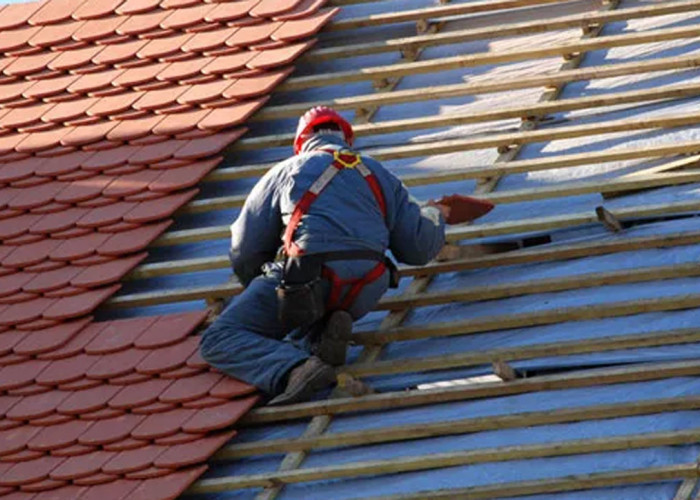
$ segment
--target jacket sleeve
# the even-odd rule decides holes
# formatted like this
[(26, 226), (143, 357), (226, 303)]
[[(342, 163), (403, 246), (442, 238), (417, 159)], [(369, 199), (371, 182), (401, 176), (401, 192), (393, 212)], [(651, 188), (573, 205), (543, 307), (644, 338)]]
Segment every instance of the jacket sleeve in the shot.
[(231, 226), (231, 240), (230, 257), (234, 272), (245, 287), (256, 277), (262, 273), (261, 267), (265, 263), (274, 260), (281, 242), (282, 225), (278, 187), (281, 181), (282, 169), (281, 164), (268, 171), (254, 187), (247, 198), (237, 219)]
[(389, 247), (396, 258), (401, 262), (411, 265), (424, 265), (437, 256), (445, 241), (445, 222), (440, 212), (436, 207), (421, 205), (410, 195), (406, 187), (392, 175), (387, 172), (392, 189), (393, 201), (393, 215), (389, 222), (390, 237)]

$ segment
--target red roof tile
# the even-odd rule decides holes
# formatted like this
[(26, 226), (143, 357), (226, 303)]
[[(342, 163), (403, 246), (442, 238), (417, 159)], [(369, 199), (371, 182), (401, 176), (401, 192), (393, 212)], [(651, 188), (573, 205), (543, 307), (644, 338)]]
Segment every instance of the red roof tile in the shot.
[(28, 334), (13, 347), (14, 351), (19, 354), (35, 355), (53, 351), (66, 345), (82, 331), (92, 318), (88, 317), (77, 320), (46, 326)]
[(82, 354), (79, 355), (54, 361), (36, 377), (36, 383), (49, 386), (57, 386), (61, 384), (66, 384), (84, 378), (86, 372), (100, 359), (96, 357)]
[[(36, 492), (44, 492), (57, 489), (63, 486), (67, 486), (68, 483), (64, 481), (59, 481), (47, 478), (40, 481), (29, 483), (31, 484), (24, 484), (20, 486), (21, 491), (33, 493)], [(36, 497), (34, 496), (31, 498), (36, 499)]]
[(180, 408), (175, 408), (168, 411), (149, 414), (147, 418), (138, 426), (132, 432), (132, 436), (138, 439), (154, 439), (171, 435), (176, 433), (181, 430), (182, 426), (186, 422), (196, 414), (195, 410)]
[(48, 478), (49, 473), (64, 461), (64, 458), (45, 455), (38, 459), (17, 463), (3, 474), (0, 478), (0, 485), (5, 486), (20, 486), (31, 483), (41, 481)]
[(85, 2), (73, 12), (72, 17), (79, 20), (94, 19), (113, 14), (115, 10), (125, 0), (103, 0), (99, 2)]
[(77, 443), (78, 438), (92, 426), (92, 422), (75, 419), (71, 419), (67, 423), (45, 427), (27, 443), (27, 447), (32, 450), (44, 451), (48, 451), (69, 446)]
[(198, 338), (192, 335), (207, 315), (202, 312), (94, 323), (88, 315), (119, 288), (118, 282), (145, 257), (144, 249), (170, 225), (172, 214), (196, 194), (195, 185), (221, 161), (221, 151), (246, 131), (238, 126), (263, 104), (267, 96), (292, 70), (291, 61), (310, 45), (307, 41), (335, 12), (317, 12), (322, 1), (249, 0), (213, 4), (202, 0), (51, 0), (3, 7), (0, 13), (0, 70), (9, 77), (0, 78), (0, 128), (6, 131), (0, 142), (0, 265), (0, 458), (0, 493), (7, 498), (29, 498), (42, 490), (41, 499), (173, 499), (203, 472), (204, 467), (186, 468), (202, 462), (234, 433), (207, 434), (233, 424), (257, 399), (248, 396), (255, 388), (209, 370), (198, 351)]
[(235, 431), (228, 431), (203, 438), (196, 441), (171, 446), (163, 453), (158, 456), (154, 462), (154, 466), (176, 469), (182, 467), (196, 464), (206, 460), (211, 455), (215, 452), (235, 435)]
[(156, 318), (150, 317), (134, 318), (115, 321), (110, 322), (105, 328), (101, 334), (85, 346), (85, 352), (92, 354), (108, 354), (114, 352), (118, 352), (132, 346), (134, 341), (149, 327), (156, 321)]
[(129, 494), (137, 487), (140, 485), (140, 481), (133, 481), (120, 479), (96, 486), (90, 487), (80, 498), (80, 500), (104, 500), (108, 499), (113, 500), (122, 500), (129, 498)]
[(73, 480), (74, 484), (79, 485), (90, 486), (94, 486), (102, 484), (107, 484), (115, 480), (117, 477), (110, 475), (102, 473), (95, 473), (95, 474), (85, 477), (78, 478)]
[(250, 15), (256, 17), (270, 17), (288, 12), (298, 6), (303, 0), (262, 0), (250, 11)]
[(206, 467), (201, 466), (183, 470), (155, 479), (147, 479), (128, 496), (132, 500), (160, 500), (173, 499), (180, 495), (183, 491), (205, 471)]
[(103, 467), (104, 472), (112, 474), (125, 474), (142, 470), (152, 467), (155, 459), (164, 452), (168, 450), (167, 446), (148, 445), (131, 450), (124, 450), (114, 457), (107, 463)]
[(157, 401), (159, 395), (172, 384), (171, 380), (151, 378), (147, 381), (127, 386), (121, 389), (108, 403), (111, 408), (124, 409), (145, 406)]
[(50, 390), (50, 391), (39, 394), (23, 397), (21, 401), (10, 409), (6, 415), (6, 419), (22, 422), (28, 420), (41, 419), (51, 416), (58, 405), (64, 401), (67, 396), (64, 392)]
[(214, 386), (222, 379), (223, 375), (207, 371), (193, 376), (179, 378), (171, 385), (159, 396), (159, 400), (164, 403), (176, 403), (180, 404), (205, 397)]
[(28, 23), (34, 25), (43, 25), (57, 23), (69, 19), (74, 10), (86, 1), (84, 0), (54, 0), (50, 2), (45, 2), (42, 7), (29, 18)]

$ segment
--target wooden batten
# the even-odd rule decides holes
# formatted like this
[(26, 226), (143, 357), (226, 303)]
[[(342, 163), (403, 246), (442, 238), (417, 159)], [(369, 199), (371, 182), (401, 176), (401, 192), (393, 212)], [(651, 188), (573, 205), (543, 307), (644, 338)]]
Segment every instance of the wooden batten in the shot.
[(638, 61), (581, 68), (516, 79), (494, 80), (476, 83), (455, 84), (436, 86), (428, 88), (411, 89), (340, 98), (335, 99), (265, 107), (251, 117), (251, 121), (261, 121), (297, 117), (311, 107), (321, 105), (331, 106), (339, 110), (350, 110), (364, 107), (406, 103), (437, 99), (501, 92), (538, 87), (543, 87), (584, 80), (589, 80), (639, 74), (658, 71), (691, 69), (700, 66), (700, 56), (676, 56), (642, 61)]
[(482, 333), (491, 331), (541, 326), (570, 321), (583, 321), (610, 318), (655, 312), (700, 308), (700, 294), (679, 294), (674, 296), (646, 299), (612, 301), (601, 304), (556, 308), (541, 311), (481, 317), (467, 320), (442, 323), (433, 323), (419, 327), (397, 328), (391, 331), (366, 331), (354, 333), (353, 340), (359, 344), (385, 344), (391, 342)]
[(506, 23), (487, 27), (399, 38), (378, 42), (350, 44), (312, 50), (300, 58), (306, 63), (389, 52), (410, 48), (426, 47), (502, 37), (532, 34), (588, 26), (592, 24), (599, 24), (673, 14), (692, 11), (700, 8), (700, 2), (692, 0), (691, 1), (669, 2), (641, 7), (620, 9), (614, 12), (596, 12), (558, 17), (550, 19), (515, 23)]
[[(633, 238), (620, 241), (607, 241), (532, 250), (524, 250), (444, 262), (433, 263), (423, 267), (400, 266), (400, 276), (433, 275), (443, 272), (461, 271), (486, 267), (538, 262), (650, 248), (666, 248), (674, 246), (700, 243), (700, 233), (689, 232), (649, 237)], [(227, 284), (149, 292), (118, 296), (108, 300), (106, 304), (112, 307), (135, 307), (182, 301), (229, 297), (238, 293), (243, 289), (236, 281)], [(230, 264), (226, 257), (187, 260), (144, 265), (138, 267), (129, 275), (128, 279), (142, 279), (182, 273), (227, 268)], [(627, 216), (648, 216), (675, 213), (671, 209), (675, 208), (679, 212), (690, 210), (700, 210), (700, 202), (682, 202), (673, 207), (663, 205), (656, 207), (633, 207), (624, 212), (620, 211), (616, 217)], [(543, 218), (527, 222), (531, 230), (535, 227), (546, 228), (553, 224), (560, 228), (565, 221), (561, 219)], [(575, 214), (568, 221), (575, 223), (595, 222), (598, 214), (592, 213)], [(379, 308), (401, 307), (391, 305), (395, 299), (385, 299), (380, 303)], [(452, 235), (451, 239), (456, 241), (469, 238), (462, 233)], [(496, 225), (495, 230), (502, 235), (507, 228), (502, 225)], [(523, 229), (522, 224), (515, 227)], [(455, 294), (463, 293), (457, 290)], [(467, 227), (464, 231), (472, 229)]]
[[(616, 271), (604, 273), (593, 273), (579, 276), (529, 281), (469, 289), (462, 289), (430, 293), (407, 297), (402, 296), (383, 298), (377, 305), (376, 310), (399, 310), (412, 307), (420, 307), (457, 302), (492, 300), (537, 293), (546, 293), (613, 284), (631, 283), (696, 276), (700, 273), (700, 267), (694, 264), (662, 266), (624, 271)], [(242, 286), (236, 282), (230, 282), (222, 285), (167, 290), (120, 296), (110, 300), (107, 304), (112, 307), (134, 307), (195, 300), (209, 300), (233, 296), (242, 292)], [(156, 274), (155, 268), (146, 268), (139, 276), (138, 269), (133, 273), (134, 277), (164, 275), (166, 271), (175, 275), (175, 270), (159, 268), (161, 273)]]
[(517, 380), (509, 383), (495, 382), (464, 386), (456, 386), (424, 390), (410, 390), (363, 396), (359, 397), (319, 401), (289, 405), (283, 408), (265, 407), (252, 410), (241, 421), (241, 425), (255, 425), (307, 418), (317, 415), (330, 415), (413, 407), (450, 402), (561, 389), (566, 389), (632, 382), (639, 382), (676, 377), (695, 376), (700, 375), (700, 361), (693, 360), (663, 363), (643, 363), (618, 367), (583, 370), (561, 374), (540, 376)]
[[(626, 190), (634, 190), (696, 182), (700, 179), (700, 172), (694, 171), (686, 172), (670, 172), (647, 175), (629, 176), (621, 179), (607, 181), (575, 182), (549, 187), (528, 188), (517, 190), (504, 191), (480, 195), (496, 204), (521, 202), (591, 193), (619, 192)], [(184, 214), (194, 214), (242, 207), (248, 195), (234, 195), (223, 197), (195, 200), (181, 208), (177, 213)], [(439, 145), (432, 145), (434, 154), (448, 150), (463, 150), (462, 145), (459, 141), (447, 141)], [(443, 180), (430, 175), (414, 176), (411, 180), (413, 186), (434, 184)], [(700, 122), (700, 115), (690, 118), (680, 117), (673, 122), (685, 122), (689, 120), (693, 123)], [(498, 143), (500, 139), (493, 137), (479, 142), (485, 142)], [(636, 122), (627, 122), (627, 130), (635, 129)], [(533, 132), (534, 136), (540, 135)]]
[(387, 66), (372, 67), (340, 72), (318, 75), (294, 77), (288, 79), (277, 88), (277, 92), (292, 91), (335, 85), (346, 84), (350, 82), (371, 81), (383, 79), (438, 72), (483, 65), (508, 63), (518, 61), (551, 57), (596, 50), (696, 37), (700, 34), (700, 26), (694, 25), (684, 27), (654, 30), (646, 32), (598, 37), (567, 43), (515, 51), (507, 51), (459, 56), (421, 61), (399, 63)]
[[(251, 475), (241, 475), (201, 480), (191, 491), (198, 493), (213, 493), (223, 491), (256, 487), (267, 487), (282, 483), (289, 484), (321, 480), (372, 476), (485, 463), (585, 454), (696, 443), (700, 441), (700, 427), (691, 430), (628, 435), (591, 439), (563, 440), (551, 443), (500, 447), (421, 455), (381, 460), (372, 460), (334, 465)], [(693, 477), (690, 472), (683, 469), (683, 477)]]
[(364, 446), (408, 440), (427, 439), (437, 437), (495, 430), (610, 419), (678, 411), (692, 411), (700, 408), (700, 399), (696, 397), (684, 397), (649, 399), (640, 401), (583, 406), (544, 411), (534, 411), (503, 415), (498, 415), (409, 424), (386, 426), (380, 428), (355, 431), (338, 432), (322, 436), (302, 437), (295, 439), (272, 439), (246, 443), (234, 443), (224, 447), (215, 456), (215, 460), (225, 460), (243, 457), (294, 451), (360, 446)]
[(397, 360), (378, 361), (371, 363), (360, 363), (342, 368), (342, 372), (359, 377), (405, 373), (426, 372), (447, 369), (481, 366), (504, 359), (515, 361), (534, 359), (539, 357), (564, 356), (611, 351), (615, 350), (673, 345), (700, 342), (700, 329), (680, 329), (642, 334), (618, 335), (602, 338), (577, 341), (535, 344), (527, 347), (490, 349), (479, 352), (458, 353), (440, 356), (413, 358)]
[[(328, 32), (335, 31), (343, 31), (366, 27), (417, 21), (443, 17), (464, 15), (476, 13), (496, 11), (556, 3), (561, 0), (490, 0), (486, 1), (479, 1), (458, 5), (447, 5), (389, 13), (334, 22), (324, 29)], [(355, 0), (340, 0), (341, 2), (348, 1), (352, 3), (366, 3)]]
[[(367, 497), (362, 500), (423, 500), (427, 498), (434, 500), (465, 500), (490, 499), (502, 497), (516, 497), (548, 493), (554, 493), (646, 483), (669, 481), (680, 481), (697, 477), (697, 464), (693, 463), (675, 465), (652, 467), (627, 471), (584, 474), (558, 478), (496, 484), (470, 488), (424, 491), (408, 494)], [(590, 494), (595, 495), (595, 491)]]
[[(554, 113), (632, 103), (689, 97), (700, 94), (700, 84), (683, 84), (640, 90), (542, 102), (521, 106), (464, 114), (429, 116), (367, 124), (359, 124), (352, 127), (357, 137), (459, 125), (496, 120), (512, 119), (525, 117), (529, 119), (541, 117)], [(294, 134), (281, 134), (283, 135), (264, 136), (239, 140), (228, 150), (232, 156), (238, 151), (261, 149), (266, 147), (291, 146)], [(241, 173), (246, 173), (248, 168), (253, 173), (255, 167), (228, 167), (232, 175), (239, 177)], [(207, 181), (226, 180), (219, 168), (203, 180)]]

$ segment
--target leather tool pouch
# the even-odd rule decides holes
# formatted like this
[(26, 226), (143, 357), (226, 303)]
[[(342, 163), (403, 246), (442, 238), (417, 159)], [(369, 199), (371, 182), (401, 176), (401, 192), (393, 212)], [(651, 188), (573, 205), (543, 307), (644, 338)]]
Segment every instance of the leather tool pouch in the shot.
[(292, 329), (300, 327), (307, 327), (321, 319), (325, 313), (325, 303), (321, 277), (322, 259), (315, 256), (306, 256), (297, 258), (287, 258), (284, 269), (283, 279), (277, 288), (278, 310), (278, 319), (286, 329)]

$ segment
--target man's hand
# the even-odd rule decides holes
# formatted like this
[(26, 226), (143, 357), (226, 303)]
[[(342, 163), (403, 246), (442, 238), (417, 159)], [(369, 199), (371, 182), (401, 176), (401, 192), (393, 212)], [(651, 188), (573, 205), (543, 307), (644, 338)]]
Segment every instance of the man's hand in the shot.
[(429, 200), (426, 204), (426, 205), (436, 207), (441, 213), (446, 222), (449, 217), (451, 212), (451, 207), (447, 205), (437, 202), (433, 200)]

